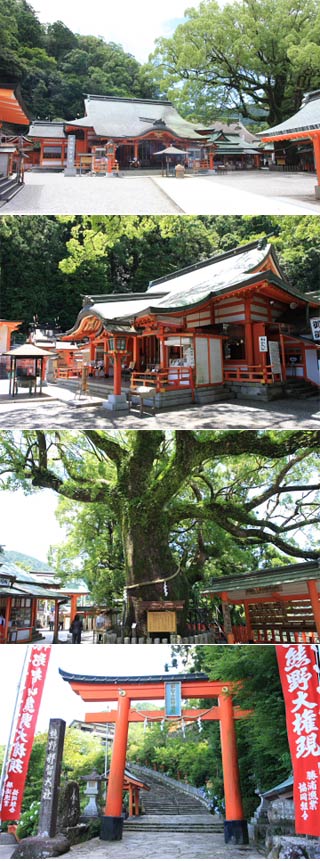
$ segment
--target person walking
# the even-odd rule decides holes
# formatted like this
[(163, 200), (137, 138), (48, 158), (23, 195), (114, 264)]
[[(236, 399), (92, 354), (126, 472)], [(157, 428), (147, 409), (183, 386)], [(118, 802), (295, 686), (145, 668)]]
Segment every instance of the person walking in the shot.
[(80, 644), (81, 642), (81, 636), (83, 628), (83, 624), (79, 614), (76, 614), (70, 626), (70, 632), (72, 635), (72, 643), (75, 644)]

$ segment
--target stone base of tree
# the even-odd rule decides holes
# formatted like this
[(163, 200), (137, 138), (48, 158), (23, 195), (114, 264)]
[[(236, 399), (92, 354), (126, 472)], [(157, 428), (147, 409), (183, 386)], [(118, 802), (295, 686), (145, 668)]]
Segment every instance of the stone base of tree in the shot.
[(26, 858), (31, 859), (57, 857), (67, 852), (70, 848), (70, 842), (65, 835), (59, 834), (52, 838), (41, 835), (26, 838), (21, 840), (14, 851), (12, 858)]

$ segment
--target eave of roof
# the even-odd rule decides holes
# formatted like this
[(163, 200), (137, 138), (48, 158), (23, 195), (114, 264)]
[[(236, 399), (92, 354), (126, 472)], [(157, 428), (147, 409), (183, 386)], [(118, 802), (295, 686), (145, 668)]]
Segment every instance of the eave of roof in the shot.
[(257, 133), (262, 139), (279, 136), (279, 135), (288, 136), (304, 132), (309, 133), (320, 129), (320, 91), (315, 91), (314, 95), (311, 93), (307, 95), (299, 110), (293, 115), (286, 120), (279, 124), (261, 132)]
[(64, 681), (69, 681), (82, 682), (90, 684), (112, 684), (117, 685), (126, 684), (130, 684), (134, 685), (138, 683), (141, 684), (150, 682), (155, 683), (163, 682), (204, 681), (208, 681), (210, 677), (205, 673), (193, 673), (152, 675), (126, 676), (96, 676), (76, 674), (71, 673), (59, 668), (59, 673), (62, 677)]
[(208, 594), (234, 591), (259, 587), (274, 586), (276, 591), (277, 584), (286, 583), (301, 582), (307, 579), (317, 580), (320, 579), (320, 560), (301, 563), (297, 565), (281, 566), (270, 569), (259, 569), (253, 572), (238, 574), (234, 576), (219, 578), (214, 578), (208, 588), (201, 590), (203, 594)]

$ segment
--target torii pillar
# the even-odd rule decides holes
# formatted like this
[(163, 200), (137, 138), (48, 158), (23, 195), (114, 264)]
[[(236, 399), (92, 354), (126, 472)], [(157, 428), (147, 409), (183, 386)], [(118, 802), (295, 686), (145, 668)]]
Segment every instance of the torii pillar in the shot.
[(225, 685), (219, 698), (220, 718), (220, 730), (222, 761), (224, 780), (225, 806), (224, 836), (226, 843), (241, 845), (249, 843), (247, 823), (244, 816), (241, 793), (240, 777), (237, 748), (236, 732), (233, 705), (233, 698), (230, 689)]
[(101, 820), (101, 828), (100, 837), (102, 840), (113, 841), (122, 840), (123, 821), (122, 812), (123, 782), (125, 769), (127, 744), (129, 724), (130, 698), (127, 691), (120, 689), (118, 699), (118, 713), (115, 728), (115, 732), (108, 785), (105, 813)]

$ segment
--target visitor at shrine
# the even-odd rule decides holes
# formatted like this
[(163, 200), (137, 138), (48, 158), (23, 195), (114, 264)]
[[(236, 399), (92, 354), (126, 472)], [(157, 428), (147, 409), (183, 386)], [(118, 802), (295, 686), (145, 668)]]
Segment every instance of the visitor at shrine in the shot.
[(81, 619), (79, 615), (77, 614), (76, 614), (73, 621), (70, 626), (70, 632), (72, 635), (72, 643), (75, 644), (80, 644), (81, 642), (81, 636), (83, 629), (83, 624)]

